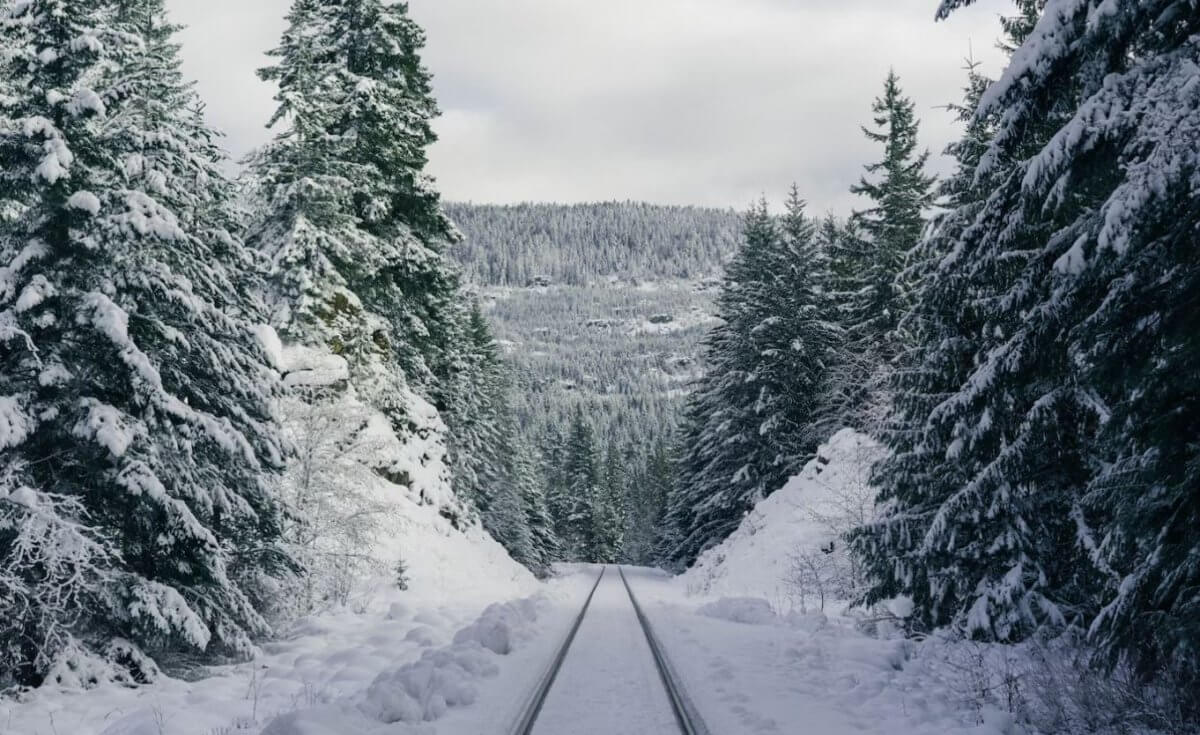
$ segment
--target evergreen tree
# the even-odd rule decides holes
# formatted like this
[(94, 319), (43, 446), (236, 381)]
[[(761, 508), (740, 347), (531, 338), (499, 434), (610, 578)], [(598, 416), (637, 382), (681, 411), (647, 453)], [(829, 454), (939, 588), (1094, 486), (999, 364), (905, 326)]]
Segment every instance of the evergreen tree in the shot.
[(559, 513), (555, 517), (557, 532), (565, 547), (565, 553), (568, 559), (585, 560), (590, 552), (593, 530), (592, 521), (592, 504), (600, 486), (600, 470), (593, 430), (586, 420), (581, 410), (576, 411), (564, 449), (564, 482), (559, 489), (561, 496), (552, 498), (552, 507)]
[(600, 563), (616, 563), (622, 551), (625, 520), (624, 512), (625, 502), (624, 492), (626, 475), (616, 442), (610, 442), (606, 452), (601, 481), (592, 496), (589, 509), (591, 527), (588, 544), (588, 561)]
[(704, 550), (730, 534), (753, 504), (777, 486), (770, 447), (764, 454), (753, 409), (759, 392), (753, 381), (758, 356), (750, 340), (750, 331), (773, 315), (752, 312), (753, 296), (760, 288), (763, 279), (769, 277), (770, 249), (779, 241), (778, 229), (763, 200), (747, 213), (742, 247), (729, 266), (718, 302), (718, 315), (723, 321), (711, 331), (704, 343), (704, 376), (694, 385), (682, 418), (681, 438), (684, 448), (668, 513), (668, 522), (679, 541), (667, 556), (669, 563), (686, 566)]
[(443, 408), (449, 429), (448, 445), (456, 492), (471, 503), (481, 513), (487, 514), (493, 493), (509, 480), (506, 469), (511, 460), (512, 411), (508, 397), (510, 382), (499, 348), (478, 302), (472, 302), (466, 321), (466, 328), (462, 337), (463, 345), (458, 348), (452, 376), (445, 382)]
[(638, 457), (641, 461), (630, 465), (635, 468), (629, 474), (626, 486), (627, 509), (626, 516), (627, 520), (623, 546), (623, 557), (628, 563), (645, 566), (651, 565), (658, 561), (658, 551), (663, 535), (663, 528), (668, 498), (673, 481), (673, 468), (667, 448), (663, 440), (659, 438), (646, 456)]
[(512, 470), (515, 484), (521, 497), (531, 544), (529, 567), (539, 576), (547, 576), (552, 563), (562, 558), (562, 551), (547, 504), (545, 492), (539, 480), (538, 473), (528, 445), (517, 438), (513, 453), (513, 465)]
[(404, 381), (437, 400), (456, 363), (453, 346), (459, 332), (458, 277), (443, 252), (456, 236), (425, 173), (426, 149), (436, 140), (430, 125), (437, 112), (426, 71), (419, 58), (424, 35), (407, 14), (407, 4), (375, 0), (295, 0), (280, 47), (271, 52), (278, 63), (259, 72), (264, 79), (278, 84), (278, 108), (271, 122), (286, 124), (282, 132), (250, 161), (259, 210), (250, 228), (250, 243), (270, 258), (274, 320), (286, 338), (309, 344), (323, 344), (350, 360), (359, 387), (370, 392), (373, 403), (403, 429)]
[[(278, 549), (279, 512), (264, 477), (283, 462), (270, 404), (276, 385), (250, 327), (240, 316), (254, 309), (238, 299), (249, 290), (235, 267), (249, 259), (222, 216), (230, 192), (211, 133), (201, 124), (193, 91), (180, 78), (173, 32), (158, 0), (100, 3), (34, 0), (7, 7), (0, 31), (5, 66), (0, 77), (12, 81), (0, 111), (0, 199), (13, 203), (0, 220), (0, 389), (1, 434), (0, 566), (8, 570), (0, 592), (0, 613), (9, 621), (0, 648), (1, 668), (21, 684), (38, 684), (57, 654), (78, 642), (95, 650), (122, 638), (155, 655), (177, 651), (248, 654), (252, 638), (268, 630), (256, 607), (256, 581), (287, 561)], [(50, 569), (65, 582), (41, 598), (25, 596)], [(121, 658), (135, 679), (150, 673), (127, 648)]]
[(929, 152), (918, 152), (919, 125), (912, 101), (903, 95), (897, 75), (891, 70), (885, 81), (883, 95), (873, 102), (875, 129), (863, 127), (863, 134), (883, 147), (883, 159), (865, 167), (867, 173), (850, 191), (871, 200), (871, 208), (855, 212), (846, 227), (827, 227), (825, 232), (833, 259), (834, 286), (847, 342), (839, 392), (841, 423), (872, 431), (876, 422), (879, 407), (887, 404), (884, 388), (889, 365), (913, 339), (902, 332), (906, 314), (911, 310), (917, 286), (908, 268), (910, 253), (920, 243), (926, 212), (933, 204), (935, 179), (924, 172)]
[[(1192, 306), (1200, 285), (1193, 244), (1200, 215), (1195, 199), (1198, 90), (1192, 78), (1200, 53), (1193, 39), (1200, 25), (1194, 2), (1165, 0), (1147, 3), (1054, 3), (1033, 26), (1017, 24), (1028, 34), (1005, 73), (983, 96), (975, 118), (996, 120), (994, 137), (973, 171), (975, 182), (996, 183), (968, 217), (955, 217), (942, 235), (949, 246), (935, 277), (976, 316), (966, 322), (974, 349), (964, 376), (923, 417), (926, 445), (882, 493), (887, 513), (855, 538), (879, 580), (868, 600), (903, 592), (916, 597), (919, 614), (931, 625), (956, 622), (978, 635), (1010, 640), (1046, 624), (1076, 623), (1089, 629), (1113, 661), (1124, 656), (1148, 667), (1164, 665), (1189, 678), (1200, 672), (1195, 611), (1200, 603), (1200, 555), (1193, 530), (1200, 521), (1196, 450), (1198, 369), (1197, 312)], [(920, 478), (945, 475), (954, 480), (929, 488)], [(942, 350), (932, 346), (926, 364), (942, 359)], [(964, 2), (946, 0), (942, 16)], [(1034, 17), (1039, 4), (1024, 4)]]
[(718, 299), (718, 314), (723, 322), (711, 332), (705, 344), (705, 374), (698, 384), (686, 410), (682, 432), (686, 447), (677, 479), (682, 491), (672, 496), (669, 520), (681, 540), (671, 559), (688, 564), (705, 548), (725, 538), (754, 504), (778, 488), (810, 458), (828, 428), (831, 370), (837, 362), (842, 329), (831, 319), (829, 264), (817, 240), (817, 226), (804, 214), (804, 204), (793, 187), (783, 219), (777, 223), (762, 202), (747, 215), (745, 245), (729, 266), (724, 287)]

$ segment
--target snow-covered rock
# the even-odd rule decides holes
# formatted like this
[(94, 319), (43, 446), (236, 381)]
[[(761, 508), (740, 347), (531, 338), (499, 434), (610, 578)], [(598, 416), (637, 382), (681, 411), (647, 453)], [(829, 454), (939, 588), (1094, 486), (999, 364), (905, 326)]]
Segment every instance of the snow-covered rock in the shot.
[(697, 609), (697, 614), (712, 618), (755, 625), (772, 624), (778, 619), (768, 600), (752, 597), (724, 597), (704, 605)]

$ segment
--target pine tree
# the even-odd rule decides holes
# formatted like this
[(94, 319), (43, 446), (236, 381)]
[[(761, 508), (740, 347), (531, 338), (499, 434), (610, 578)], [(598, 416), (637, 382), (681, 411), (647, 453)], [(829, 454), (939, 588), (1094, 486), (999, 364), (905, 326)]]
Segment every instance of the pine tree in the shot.
[(804, 214), (804, 203), (793, 186), (784, 218), (776, 223), (762, 203), (747, 216), (745, 245), (730, 264), (717, 309), (723, 322), (712, 331), (705, 344), (707, 370), (686, 410), (683, 433), (687, 447), (677, 479), (683, 489), (672, 498), (671, 521), (681, 541), (672, 558), (688, 564), (700, 551), (728, 535), (753, 505), (783, 485), (812, 455), (829, 430), (831, 382), (843, 336), (831, 302), (829, 264), (817, 236), (817, 225)]
[(457, 351), (451, 377), (444, 383), (442, 407), (449, 429), (449, 450), (456, 492), (473, 504), (477, 511), (487, 514), (492, 495), (508, 480), (506, 466), (510, 460), (512, 409), (508, 398), (510, 379), (492, 331), (478, 303), (474, 301), (469, 309), (461, 345)]
[(628, 563), (644, 566), (652, 565), (658, 561), (659, 548), (663, 538), (665, 516), (668, 498), (673, 481), (673, 468), (665, 442), (661, 438), (656, 440), (648, 453), (643, 456), (633, 458), (628, 462), (634, 469), (629, 473), (626, 483), (627, 520), (623, 546), (623, 557)]
[(686, 566), (706, 548), (727, 536), (756, 501), (777, 487), (777, 478), (771, 470), (774, 458), (769, 447), (764, 454), (753, 409), (760, 393), (753, 381), (758, 356), (750, 341), (750, 331), (772, 315), (753, 312), (753, 299), (770, 273), (770, 250), (779, 240), (779, 233), (764, 200), (747, 212), (743, 245), (730, 265), (716, 306), (722, 322), (709, 333), (704, 343), (704, 376), (694, 385), (682, 418), (681, 438), (684, 448), (668, 513), (668, 523), (678, 541), (667, 557), (670, 563)]
[[(869, 600), (904, 591), (917, 598), (919, 612), (931, 626), (955, 621), (977, 635), (1011, 640), (1047, 624), (1073, 623), (1088, 628), (1112, 661), (1124, 656), (1148, 667), (1165, 664), (1188, 678), (1200, 671), (1195, 645), (1200, 566), (1194, 530), (1200, 518), (1196, 492), (1197, 379), (1200, 368), (1195, 302), (1200, 276), (1192, 248), (1200, 215), (1194, 195), (1197, 165), (1194, 131), (1200, 128), (1194, 70), (1200, 51), (1194, 40), (1200, 24), (1192, 1), (1144, 3), (1051, 2), (1032, 28), (1001, 79), (984, 93), (975, 117), (996, 120), (994, 136), (973, 172), (975, 182), (995, 183), (967, 217), (955, 217), (942, 235), (949, 246), (935, 278), (951, 284), (935, 291), (958, 297), (981, 327), (955, 337), (975, 343), (966, 375), (924, 415), (925, 448), (885, 491), (887, 513), (856, 540), (880, 579)], [(933, 488), (920, 480), (945, 474), (955, 479)], [(965, 3), (947, 0), (942, 15)], [(1025, 3), (1033, 17), (1040, 4)]]
[(607, 449), (600, 483), (593, 493), (589, 504), (590, 530), (588, 544), (588, 561), (600, 563), (616, 563), (622, 551), (625, 521), (623, 510), (625, 505), (625, 473), (619, 450), (615, 443), (610, 442)]
[(934, 204), (934, 178), (925, 173), (929, 152), (918, 152), (919, 125), (912, 101), (903, 95), (897, 75), (891, 70), (885, 81), (883, 95), (873, 102), (875, 129), (862, 128), (868, 139), (883, 146), (883, 160), (865, 166), (867, 174), (850, 191), (871, 200), (871, 208), (855, 212), (845, 227), (825, 229), (835, 274), (834, 285), (847, 341), (841, 386), (841, 423), (872, 431), (880, 404), (886, 406), (886, 374), (892, 361), (912, 342), (911, 336), (903, 333), (902, 327), (914, 301), (917, 283), (908, 277), (910, 252), (920, 244), (926, 211)]
[(562, 551), (547, 504), (544, 490), (539, 481), (538, 472), (528, 444), (517, 438), (513, 450), (513, 478), (521, 498), (530, 539), (531, 551), (529, 566), (540, 577), (547, 576), (553, 563), (562, 559)]
[(558, 536), (563, 542), (567, 559), (586, 560), (590, 551), (593, 531), (592, 520), (592, 504), (600, 484), (600, 469), (593, 429), (586, 420), (580, 407), (575, 413), (564, 448), (564, 482), (560, 490), (562, 497), (552, 498), (552, 506), (558, 513), (555, 519)]
[(426, 149), (436, 140), (430, 125), (438, 111), (431, 95), (429, 75), (419, 58), (424, 36), (407, 14), (407, 4), (375, 0), (295, 0), (281, 45), (271, 53), (279, 61), (259, 74), (278, 85), (278, 108), (271, 122), (286, 124), (281, 134), (251, 160), (253, 184), (261, 208), (250, 229), (250, 243), (269, 257), (276, 323), (286, 338), (308, 344), (323, 344), (350, 360), (361, 390), (369, 387), (373, 404), (390, 415), (398, 429), (404, 426), (404, 381), (441, 403), (440, 391), (455, 365), (453, 345), (458, 334), (458, 275), (443, 251), (457, 235), (441, 210), (438, 197), (425, 173)]
[[(250, 288), (222, 263), (249, 260), (223, 218), (230, 188), (190, 87), (181, 81), (172, 33), (159, 1), (104, 3), (34, 0), (7, 8), (0, 32), (6, 53), (1, 78), (16, 81), (0, 109), (0, 199), (16, 203), (0, 221), (0, 391), (4, 429), (0, 447), (7, 496), (0, 505), (0, 558), (19, 585), (0, 590), (0, 606), (14, 636), (0, 643), (0, 659), (18, 683), (37, 684), (57, 654), (77, 641), (96, 650), (118, 637), (156, 655), (176, 651), (246, 654), (268, 625), (256, 609), (255, 580), (287, 560), (278, 552), (279, 512), (264, 477), (283, 462), (270, 404), (276, 386), (256, 338), (240, 316), (254, 307), (239, 300)], [(64, 610), (61, 598), (21, 598), (22, 585), (42, 576), (51, 558), (68, 577), (72, 605)], [(74, 529), (80, 550), (16, 544), (31, 526), (51, 529), (41, 542), (61, 543), (63, 529)]]

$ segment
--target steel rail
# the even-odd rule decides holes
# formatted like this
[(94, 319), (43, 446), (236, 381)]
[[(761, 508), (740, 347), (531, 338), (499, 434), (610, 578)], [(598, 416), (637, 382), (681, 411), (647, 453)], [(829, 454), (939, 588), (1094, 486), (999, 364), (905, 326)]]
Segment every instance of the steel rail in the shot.
[(537, 686), (522, 708), (519, 716), (510, 730), (511, 735), (531, 735), (538, 716), (580, 627), (607, 568), (603, 567), (580, 612), (551, 664), (539, 681)]
[(671, 703), (674, 715), (682, 733), (686, 735), (712, 735), (691, 700), (687, 695), (667, 657), (660, 642), (648, 620), (620, 566), (618, 572), (627, 592), (652, 653), (657, 668)]

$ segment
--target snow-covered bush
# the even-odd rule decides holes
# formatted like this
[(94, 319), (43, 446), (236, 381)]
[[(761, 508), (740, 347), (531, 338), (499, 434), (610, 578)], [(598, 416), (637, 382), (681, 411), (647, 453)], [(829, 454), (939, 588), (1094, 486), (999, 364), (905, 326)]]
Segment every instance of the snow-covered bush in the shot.
[(393, 507), (370, 490), (378, 480), (371, 468), (372, 459), (386, 450), (389, 436), (377, 424), (385, 419), (346, 393), (320, 389), (298, 389), (280, 405), (285, 434), (295, 447), (296, 455), (279, 482), (280, 497), (288, 512), (283, 539), (304, 569), (299, 579), (297, 594), (289, 599), (296, 613), (307, 614), (327, 606), (344, 605), (349, 601), (356, 581), (367, 574), (383, 572), (385, 562), (376, 555), (377, 539)]
[(76, 626), (89, 608), (108, 597), (107, 587), (113, 582), (114, 549), (91, 527), (70, 519), (86, 517), (81, 502), (74, 498), (40, 492), (20, 482), (22, 464), (16, 463), (0, 470), (0, 622), (0, 689), (10, 686), (21, 673), (50, 672), (65, 651), (77, 649)]

